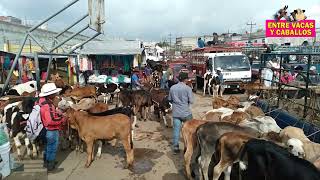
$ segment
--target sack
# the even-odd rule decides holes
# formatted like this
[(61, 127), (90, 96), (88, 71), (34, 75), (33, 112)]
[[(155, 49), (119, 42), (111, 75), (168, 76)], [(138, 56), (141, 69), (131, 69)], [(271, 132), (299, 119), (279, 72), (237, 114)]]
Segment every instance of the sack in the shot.
[(32, 112), (31, 112), (27, 121), (27, 126), (25, 128), (27, 136), (31, 141), (35, 140), (38, 136), (43, 128), (44, 127), (42, 122), (41, 120), (40, 109), (40, 105), (35, 105), (33, 108)]

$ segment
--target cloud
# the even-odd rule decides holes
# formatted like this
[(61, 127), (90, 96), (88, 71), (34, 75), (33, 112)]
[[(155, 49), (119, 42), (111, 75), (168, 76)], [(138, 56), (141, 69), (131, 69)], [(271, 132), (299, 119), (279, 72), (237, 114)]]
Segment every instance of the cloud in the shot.
[[(158, 40), (168, 38), (169, 33), (173, 36), (185, 36), (211, 34), (214, 32), (241, 31), (249, 30), (250, 27), (245, 24), (251, 21), (256, 23), (255, 29), (263, 26), (266, 19), (270, 19), (275, 12), (284, 4), (288, 4), (290, 9), (302, 8), (306, 10), (307, 16), (320, 18), (320, 2), (317, 0), (310, 0), (303, 2), (300, 0), (284, 0), (286, 1), (272, 0), (267, 1), (263, 0), (230, 0), (226, 1), (218, 0), (136, 0), (105, 0), (106, 14), (107, 23), (105, 25), (105, 32), (106, 36), (148, 39), (153, 39)], [(26, 19), (41, 20), (45, 18), (67, 4), (65, 0), (7, 0), (1, 0), (0, 10), (0, 14), (17, 16), (22, 19)], [(81, 0), (76, 5), (49, 23), (49, 28), (55, 31), (59, 31), (87, 12), (87, 0)]]

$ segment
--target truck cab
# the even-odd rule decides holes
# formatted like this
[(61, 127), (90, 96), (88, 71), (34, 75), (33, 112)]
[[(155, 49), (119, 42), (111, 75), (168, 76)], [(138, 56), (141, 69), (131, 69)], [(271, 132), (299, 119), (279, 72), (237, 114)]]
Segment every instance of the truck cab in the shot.
[(225, 88), (233, 88), (231, 89), (239, 88), (241, 83), (246, 83), (251, 81), (251, 77), (252, 75), (250, 63), (248, 57), (240, 52), (225, 52), (221, 53), (204, 53), (204, 56), (207, 57), (206, 68), (212, 72), (216, 72), (216, 70), (219, 66), (222, 70), (222, 72), (225, 84)]

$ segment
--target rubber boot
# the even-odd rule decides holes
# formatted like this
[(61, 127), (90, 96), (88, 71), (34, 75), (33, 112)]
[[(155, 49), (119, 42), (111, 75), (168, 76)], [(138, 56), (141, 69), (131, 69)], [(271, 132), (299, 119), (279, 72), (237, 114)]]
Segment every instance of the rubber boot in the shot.
[(55, 161), (47, 161), (47, 170), (48, 172), (51, 171), (55, 170)]

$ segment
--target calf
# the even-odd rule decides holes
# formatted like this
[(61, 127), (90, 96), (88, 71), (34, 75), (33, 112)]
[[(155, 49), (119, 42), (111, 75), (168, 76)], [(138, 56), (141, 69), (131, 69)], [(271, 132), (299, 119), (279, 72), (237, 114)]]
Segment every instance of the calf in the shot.
[(247, 164), (247, 171), (248, 179), (251, 180), (263, 179), (272, 180), (282, 180), (286, 179), (295, 180), (316, 180), (320, 179), (320, 172), (311, 163), (307, 161), (294, 156), (285, 149), (271, 142), (265, 141), (266, 140), (251, 139), (245, 144), (243, 149), (240, 155), (240, 160)]
[(117, 114), (106, 116), (93, 116), (85, 112), (81, 111), (77, 111), (70, 109), (66, 113), (71, 127), (77, 130), (81, 139), (86, 142), (87, 148), (87, 154), (88, 154), (86, 163), (85, 167), (89, 167), (93, 159), (93, 144), (95, 140), (102, 139), (110, 140), (117, 139), (121, 140), (123, 145), (126, 152), (127, 160), (127, 166), (132, 166), (134, 158), (133, 150), (133, 146), (131, 126), (131, 121), (129, 117), (123, 114)]
[(95, 99), (89, 98), (83, 98), (85, 99), (81, 99), (77, 104), (71, 104), (71, 107), (76, 110), (87, 110), (94, 106), (95, 102)]
[(287, 142), (289, 139), (294, 138), (299, 139), (301, 141), (305, 142), (310, 141), (306, 135), (305, 135), (303, 130), (302, 129), (290, 126), (285, 127), (282, 131), (281, 129), (280, 136), (281, 137), (283, 142)]
[[(135, 90), (137, 91), (132, 91), (132, 96), (131, 94), (132, 100), (133, 109), (134, 115), (134, 124), (136, 124), (137, 116), (138, 112), (140, 112), (144, 120), (146, 121), (147, 117), (148, 114), (149, 116), (149, 111), (151, 106), (153, 105), (151, 95), (151, 93), (147, 91), (143, 90)], [(144, 110), (144, 115), (142, 115), (142, 110)]]
[(30, 93), (36, 91), (36, 81), (31, 81), (21, 84), (19, 84), (14, 86), (8, 91), (6, 95), (15, 95), (19, 96), (24, 92)]
[(131, 105), (132, 105), (132, 97), (133, 91), (128, 89), (121, 89), (119, 93), (119, 98), (118, 105), (119, 105), (120, 101), (123, 107), (127, 107)]
[[(114, 95), (119, 93), (120, 91), (118, 84), (110, 83), (112, 84), (98, 84), (97, 87), (97, 94), (101, 94), (105, 96), (110, 95), (110, 102), (113, 102)], [(105, 103), (107, 103), (106, 101)]]
[(166, 119), (166, 114), (171, 107), (171, 106), (168, 99), (169, 91), (161, 89), (152, 89), (150, 93), (151, 93), (152, 101), (154, 105), (154, 108), (155, 112), (158, 116), (158, 118), (160, 118), (160, 114), (162, 114), (162, 116), (165, 126), (168, 127), (168, 125)]
[[(191, 167), (194, 174), (197, 178), (201, 178), (203, 176), (205, 180), (208, 180), (211, 173), (209, 175), (209, 166), (211, 159), (211, 158), (215, 152), (216, 141), (220, 138), (221, 135), (227, 132), (243, 132), (253, 136), (258, 136), (259, 132), (253, 129), (245, 127), (242, 127), (228, 123), (222, 122), (209, 122), (199, 126), (196, 133), (197, 141), (192, 158), (191, 163)], [(199, 159), (200, 166), (198, 165), (198, 161)]]
[[(259, 138), (255, 136), (251, 136), (244, 133), (230, 132), (229, 132), (222, 135), (217, 142), (216, 149), (215, 157), (219, 162), (215, 166), (213, 172), (213, 180), (218, 180), (222, 172), (224, 171), (225, 176), (224, 180), (230, 180), (231, 168), (233, 164), (239, 161), (239, 155), (244, 144), (251, 139), (255, 138)], [(266, 133), (268, 134), (263, 134), (261, 137), (268, 140), (274, 141), (277, 143), (281, 144), (281, 140), (278, 134), (270, 133)], [(244, 168), (244, 166), (241, 162), (239, 167)]]
[[(22, 143), (21, 145), (20, 139), (24, 138), (25, 144), (27, 148), (27, 153), (30, 157), (31, 155), (31, 150), (29, 146), (30, 145), (30, 140), (26, 137), (26, 133), (25, 129), (29, 115), (32, 111), (35, 100), (36, 99), (30, 98), (26, 98), (25, 100), (13, 103), (8, 105), (4, 108), (2, 121), (3, 123), (7, 123), (7, 126), (9, 130), (10, 138), (11, 136), (14, 140), (15, 145), (17, 149), (17, 153), (19, 158), (21, 159), (22, 157), (21, 149)], [(35, 145), (36, 144), (32, 144), (33, 148), (33, 156), (37, 156), (37, 151)]]
[(72, 89), (72, 91), (68, 93), (66, 91), (65, 96), (74, 98), (76, 100), (80, 100), (84, 98), (88, 98), (95, 97), (93, 98), (97, 99), (96, 88), (93, 86), (88, 86), (84, 87), (80, 87)]
[(104, 112), (108, 110), (108, 105), (104, 103), (98, 102), (99, 103), (95, 103), (92, 107), (87, 110), (89, 113), (99, 113)]
[[(296, 138), (290, 138), (286, 143), (291, 153), (297, 156), (307, 160), (310, 162), (316, 164), (314, 165), (318, 165), (319, 162), (316, 162), (320, 160), (320, 144), (312, 142), (313, 141), (302, 141)], [(320, 168), (319, 166), (316, 167), (319, 168)]]
[(188, 179), (192, 179), (190, 167), (191, 159), (193, 152), (193, 150), (196, 145), (196, 138), (195, 133), (198, 127), (203, 124), (207, 122), (208, 121), (198, 120), (189, 120), (191, 121), (187, 121), (184, 123), (181, 131), (184, 142), (184, 152), (185, 168)]

